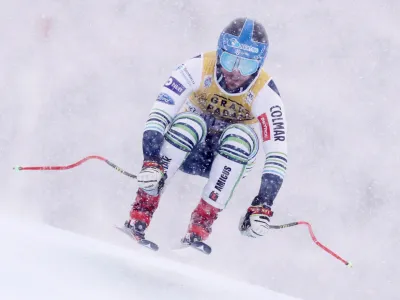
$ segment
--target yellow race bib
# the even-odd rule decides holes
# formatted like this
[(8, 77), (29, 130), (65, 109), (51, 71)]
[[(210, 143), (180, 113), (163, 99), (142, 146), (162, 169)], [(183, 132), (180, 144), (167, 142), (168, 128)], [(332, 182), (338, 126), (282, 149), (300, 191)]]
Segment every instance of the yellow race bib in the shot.
[(270, 80), (270, 76), (263, 70), (260, 70), (259, 74), (252, 86), (246, 92), (239, 95), (234, 95), (226, 93), (220, 88), (215, 80), (215, 75), (216, 51), (203, 53), (203, 62), (202, 77), (200, 87), (190, 95), (189, 99), (192, 104), (206, 114), (211, 114), (217, 119), (232, 123), (244, 123), (249, 124), (256, 123), (257, 119), (251, 114), (251, 108), (253, 101), (265, 84)]

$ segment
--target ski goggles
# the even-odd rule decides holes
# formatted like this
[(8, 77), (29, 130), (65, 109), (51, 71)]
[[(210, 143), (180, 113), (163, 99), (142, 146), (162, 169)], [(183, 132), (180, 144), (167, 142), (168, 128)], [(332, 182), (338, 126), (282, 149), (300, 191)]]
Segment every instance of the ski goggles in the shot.
[(254, 74), (258, 70), (260, 65), (259, 61), (250, 59), (243, 58), (235, 55), (225, 51), (221, 54), (220, 59), (220, 63), (223, 68), (229, 72), (233, 72), (233, 69), (237, 68), (241, 74), (241, 75), (246, 76)]

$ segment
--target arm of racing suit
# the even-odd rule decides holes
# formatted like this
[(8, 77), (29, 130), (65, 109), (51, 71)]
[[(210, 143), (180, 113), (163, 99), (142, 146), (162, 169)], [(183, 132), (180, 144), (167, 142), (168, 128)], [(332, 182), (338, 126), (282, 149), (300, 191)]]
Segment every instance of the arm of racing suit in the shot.
[(190, 94), (197, 89), (201, 81), (202, 69), (202, 54), (187, 61), (174, 70), (169, 78), (162, 88), (151, 110), (145, 126), (142, 143), (143, 149), (144, 160), (155, 161), (159, 161), (160, 151), (163, 143), (166, 130), (183, 105)]
[(271, 207), (279, 191), (286, 173), (287, 161), (287, 127), (284, 106), (274, 82), (271, 78), (269, 81), (259, 93), (253, 104), (252, 109), (253, 115), (257, 117), (261, 128), (261, 140), (265, 154), (265, 164), (263, 170), (259, 193), (255, 200), (260, 203), (254, 203), (251, 205), (266, 205)]

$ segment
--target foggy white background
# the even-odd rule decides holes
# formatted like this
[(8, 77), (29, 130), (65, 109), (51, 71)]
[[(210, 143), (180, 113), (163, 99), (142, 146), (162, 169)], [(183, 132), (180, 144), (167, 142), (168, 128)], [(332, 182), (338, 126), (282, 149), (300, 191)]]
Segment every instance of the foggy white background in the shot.
[(165, 252), (176, 259), (307, 300), (357, 299), (399, 299), (395, 284), (400, 280), (400, 231), (397, 172), (400, 168), (398, 73), (400, 65), (399, 2), (394, 0), (318, 1), (307, 0), (297, 1), (190, 1), (64, 0), (12, 1), (0, 0), (0, 210), (11, 215), (15, 214), (114, 243), (121, 241), (112, 226), (126, 219), (137, 187), (135, 181), (123, 176), (101, 162), (93, 161), (66, 172), (12, 172), (14, 165), (69, 164), (91, 154), (102, 155), (131, 172), (139, 172), (142, 158), (141, 143), (142, 131), (150, 109), (161, 87), (174, 67), (198, 53), (215, 49), (220, 31), (234, 18), (244, 16), (256, 18), (265, 25), (270, 38), (270, 49), (265, 68), (275, 79), (286, 107), (288, 123), (289, 165), (286, 179), (273, 208), (276, 213), (271, 222), (278, 224), (301, 220), (312, 222), (317, 239), (355, 265), (350, 270), (312, 243), (306, 228), (297, 227), (271, 232), (263, 239), (251, 240), (241, 236), (237, 229), (238, 221), (258, 191), (263, 158), (260, 152), (258, 166), (241, 184), (226, 210), (220, 214), (209, 241), (213, 248), (212, 256), (174, 254), (167, 251), (184, 235), (191, 212), (198, 202), (205, 180), (179, 173), (165, 193), (147, 235), (158, 242)]

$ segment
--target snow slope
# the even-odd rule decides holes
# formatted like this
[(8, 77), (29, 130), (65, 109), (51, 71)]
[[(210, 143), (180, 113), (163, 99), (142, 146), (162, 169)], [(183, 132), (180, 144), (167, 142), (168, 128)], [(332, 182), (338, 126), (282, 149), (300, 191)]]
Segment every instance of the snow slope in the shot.
[(79, 299), (132, 299), (136, 300), (145, 299), (200, 299), (231, 299), (260, 298), (267, 300), (294, 300), (294, 298), (273, 292), (261, 287), (230, 279), (199, 268), (173, 261), (132, 243), (131, 249), (123, 248), (70, 232), (45, 225), (7, 218), (0, 218), (0, 236), (2, 236), (2, 245), (0, 249), (0, 299), (14, 300), (31, 299), (45, 300), (50, 299), (64, 300)]

